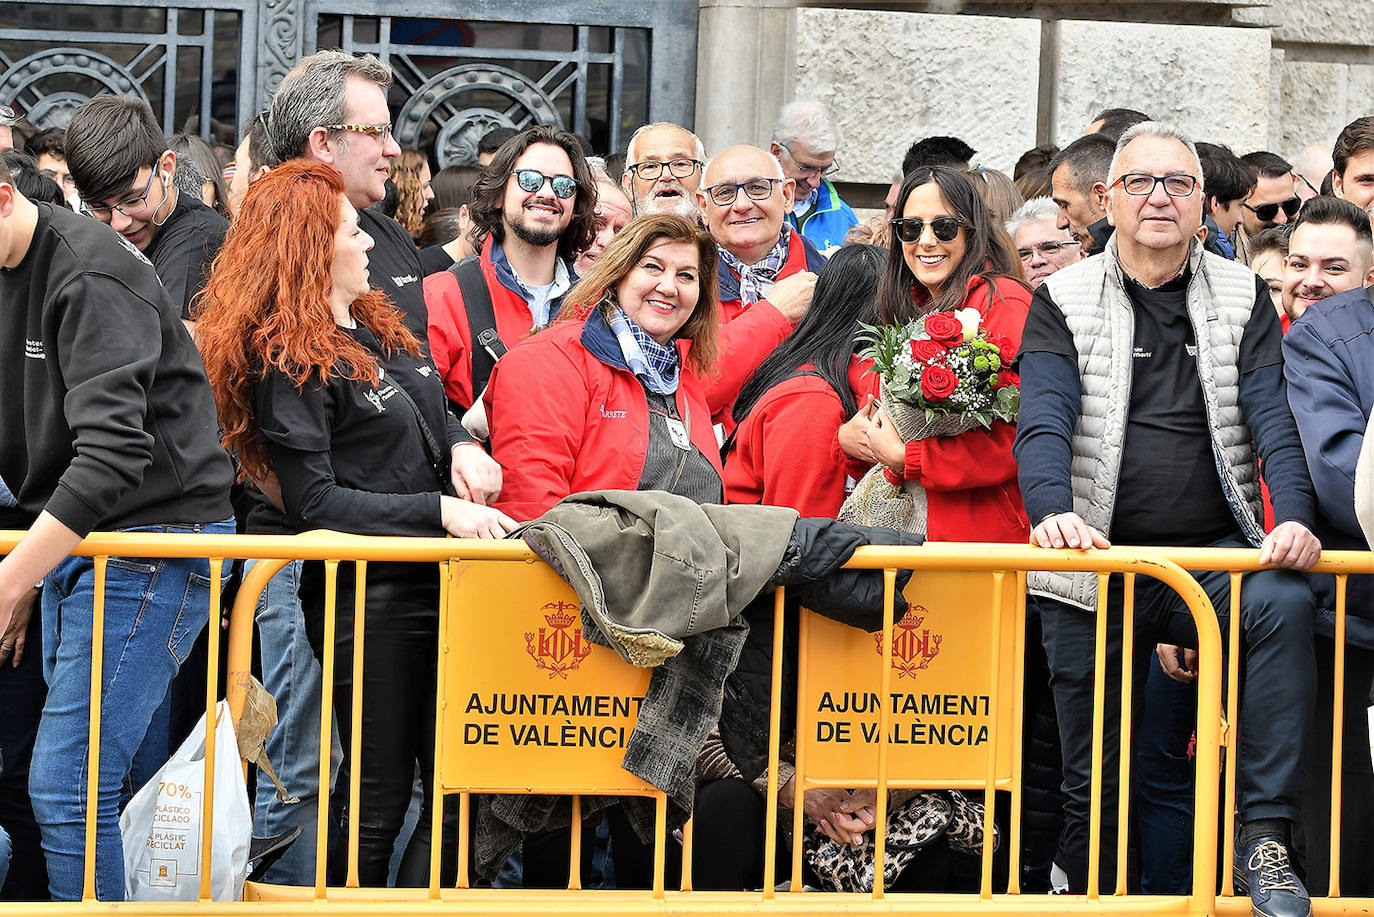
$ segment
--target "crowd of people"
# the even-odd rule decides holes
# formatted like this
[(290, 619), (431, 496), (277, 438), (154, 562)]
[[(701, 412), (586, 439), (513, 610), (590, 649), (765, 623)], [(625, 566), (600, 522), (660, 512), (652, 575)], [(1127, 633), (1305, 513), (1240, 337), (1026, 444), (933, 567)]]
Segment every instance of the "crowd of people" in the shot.
[[(1240, 627), (1235, 877), (1264, 917), (1304, 917), (1328, 878), (1335, 583), (1309, 571), (1325, 548), (1369, 549), (1370, 528), (1356, 496), (1374, 387), (1374, 115), (1288, 161), (1268, 150), (1237, 154), (1127, 108), (1102, 111), (1071, 144), (1028, 149), (1010, 175), (975, 163), (976, 151), (955, 136), (919, 136), (906, 152), (880, 215), (862, 221), (830, 180), (843, 140), (834, 113), (810, 99), (783, 105), (766, 145), (710, 150), (683, 124), (644, 124), (622, 150), (600, 150), (560, 127), (500, 128), (482, 139), (477, 163), (433, 171), (424, 152), (401, 149), (392, 133), (391, 72), (378, 58), (324, 50), (296, 65), (232, 151), (164, 131), (141, 99), (103, 94), (78, 107), (66, 128), (29, 133), (15, 111), (0, 105), (0, 386), (0, 527), (25, 533), (0, 566), (0, 824), (9, 834), (3, 898), (73, 900), (82, 894), (93, 589), (106, 588), (95, 882), (104, 901), (125, 895), (118, 811), (177, 745), (205, 692), (193, 649), (207, 622), (211, 572), (206, 559), (112, 559), (106, 569), (68, 553), (92, 530), (291, 534), (308, 531), (499, 538), (584, 490), (659, 491), (700, 504), (766, 504), (833, 519), (869, 473), (922, 500), (909, 531), (931, 540), (1004, 542), (1089, 550), (1116, 543), (1257, 548), (1265, 569), (1233, 578), (1199, 573), (1225, 632)], [(254, 834), (301, 834), (261, 877), (284, 885), (313, 883), (318, 805), (329, 806), (329, 879), (344, 881), (348, 822), (359, 824), (359, 877), (364, 886), (428, 882), (432, 782), (439, 583), (432, 570), (383, 562), (367, 567), (361, 761), (350, 763), (354, 577), (339, 575), (335, 646), (336, 792), (318, 798), (319, 727), (326, 585), (322, 566), (294, 561), (272, 577), (256, 608), (261, 674), (280, 716), (265, 748), (288, 794), (257, 782)], [(1116, 786), (1120, 682), (1107, 678), (1100, 851), (1089, 850), (1097, 577), (1035, 572), (1029, 576), (1022, 888), (1050, 892), (1054, 865), (1080, 894), (1096, 857), (1107, 889), (1121, 868), (1138, 891), (1183, 894), (1191, 885), (1195, 625), (1178, 595), (1147, 580), (1135, 592), (1133, 785)], [(905, 436), (861, 347), (863, 330), (973, 309), (1020, 387), (1019, 417), (944, 435)], [(1341, 879), (1344, 894), (1374, 895), (1374, 778), (1365, 710), (1374, 688), (1374, 596), (1361, 576), (1346, 589)], [(711, 739), (702, 753), (695, 888), (756, 887), (763, 788)], [(842, 846), (872, 844), (875, 793), (816, 789), (805, 796), (809, 830)], [(975, 871), (952, 836), (919, 852), (898, 887), (958, 891)], [(482, 878), (537, 887), (567, 882), (567, 841), (531, 834), (512, 873)], [(607, 878), (623, 888), (647, 881), (644, 839), (613, 809)], [(1109, 663), (1121, 666), (1122, 582), (1112, 577), (1106, 598)], [(358, 811), (347, 810), (348, 769), (361, 767)], [(1132, 825), (1115, 824), (1120, 793), (1132, 795)], [(1129, 863), (1116, 863), (1117, 831), (1130, 832)]]

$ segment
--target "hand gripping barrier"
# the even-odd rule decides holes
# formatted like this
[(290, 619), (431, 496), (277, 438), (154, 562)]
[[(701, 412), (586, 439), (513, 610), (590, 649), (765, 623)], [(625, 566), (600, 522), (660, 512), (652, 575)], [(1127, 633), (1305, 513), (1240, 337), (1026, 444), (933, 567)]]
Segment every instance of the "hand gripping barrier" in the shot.
[[(1125, 575), (1123, 657), (1130, 658), (1135, 577), (1157, 578), (1184, 597), (1199, 632), (1197, 773), (1220, 774), (1220, 746), (1235, 743), (1236, 654), (1232, 651), (1229, 717), (1221, 717), (1221, 637), (1207, 597), (1185, 569), (1257, 570), (1256, 551), (1115, 548), (1104, 552), (1045, 551), (1018, 546), (933, 544), (918, 548), (863, 548), (848, 566), (885, 571), (885, 629), (880, 635), (863, 634), (803, 612), (800, 636), (794, 829), (802, 823), (800, 802), (805, 789), (824, 786), (877, 787), (877, 874), (882, 874), (888, 788), (940, 787), (1010, 793), (1012, 818), (1002, 830), (1010, 880), (994, 889), (992, 851), (985, 844), (978, 894), (832, 893), (802, 891), (800, 845), (794, 850), (790, 890), (775, 890), (776, 819), (768, 818), (763, 891), (725, 892), (691, 891), (691, 823), (685, 827), (681, 891), (665, 887), (663, 796), (619, 768), (621, 730), (630, 728), (648, 676), (579, 637), (575, 595), (520, 543), (328, 535), (234, 537), (96, 534), (75, 552), (97, 558), (92, 684), (100, 683), (104, 568), (108, 557), (208, 556), (217, 575), (232, 558), (262, 558), (240, 586), (229, 634), (228, 697), (237, 717), (252, 653), (252, 615), (261, 586), (289, 559), (326, 561), (326, 647), (334, 646), (334, 605), (339, 562), (357, 560), (357, 578), (365, 581), (367, 561), (435, 563), (441, 578), (440, 687), (436, 713), (435, 794), (460, 794), (458, 880), (446, 887), (439, 882), (442, 819), (435, 817), (430, 886), (419, 889), (360, 888), (357, 879), (357, 826), (349, 826), (348, 877), (343, 887), (325, 885), (325, 830), (319, 832), (314, 887), (248, 886), (243, 903), (211, 903), (205, 867), (200, 902), (183, 905), (101, 904), (94, 901), (94, 817), (87, 817), (84, 903), (6, 905), (15, 915), (117, 910), (132, 913), (304, 913), (327, 901), (330, 913), (607, 914), (878, 913), (964, 914), (1099, 913), (1211, 914), (1247, 911), (1249, 899), (1232, 897), (1228, 874), (1217, 887), (1218, 790), (1215, 780), (1197, 780), (1192, 894), (1179, 896), (1127, 895), (1123, 869), (1112, 894), (1045, 897), (1019, 893), (1021, 702), (1025, 570), (1043, 569)], [(466, 870), (470, 792), (648, 795), (656, 799), (659, 829), (652, 889), (640, 891), (576, 889), (550, 891), (473, 888)], [(777, 811), (785, 596), (776, 594), (767, 811)], [(1104, 707), (1106, 615), (1098, 614), (1093, 787), (1101, 787)], [(365, 617), (356, 614), (352, 757), (362, 754), (360, 723)], [(1336, 726), (1332, 773), (1331, 863), (1340, 862), (1340, 726)], [(1374, 572), (1370, 554), (1327, 553), (1320, 568), (1340, 574), (1341, 599), (1347, 574)], [(324, 653), (321, 783), (327, 786), (333, 652)], [(1314, 902), (1317, 913), (1364, 913), (1370, 900), (1339, 898), (1333, 866), (1330, 897)], [(99, 697), (93, 692), (87, 798), (95, 798), (100, 734)], [(898, 568), (916, 571), (906, 591), (912, 609), (902, 621), (893, 621), (893, 589)], [(212, 711), (216, 697), (219, 632), (211, 627), (206, 706)], [(1094, 791), (1089, 850), (1100, 848), (1102, 802)], [(1342, 684), (1344, 608), (1337, 618), (1336, 682)], [(219, 575), (212, 576), (211, 621), (220, 617)], [(1120, 755), (1120, 785), (1129, 785), (1130, 755)], [(0, 552), (12, 549), (21, 532), (0, 536)], [(345, 791), (356, 811), (358, 768)], [(1122, 711), (1130, 709), (1130, 677), (1122, 679)], [(1128, 822), (1129, 795), (1121, 794), (1118, 824)], [(206, 819), (200, 849), (208, 852), (214, 826)], [(1227, 813), (1234, 798), (1234, 775), (1226, 774)], [(1122, 712), (1121, 742), (1130, 742), (1130, 717)], [(202, 804), (211, 806), (214, 789), (207, 779)], [(1117, 862), (1125, 862), (1126, 838), (1120, 833)], [(1342, 695), (1336, 688), (1335, 718), (1340, 723)], [(572, 862), (578, 862), (578, 832), (573, 831)], [(1098, 887), (1094, 856), (1088, 887)], [(844, 722), (851, 742), (836, 742)]]

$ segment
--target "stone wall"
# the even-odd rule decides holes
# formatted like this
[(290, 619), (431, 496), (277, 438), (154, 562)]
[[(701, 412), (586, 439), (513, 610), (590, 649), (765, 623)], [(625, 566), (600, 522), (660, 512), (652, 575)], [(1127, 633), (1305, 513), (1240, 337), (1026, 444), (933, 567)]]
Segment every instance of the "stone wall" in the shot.
[(1164, 0), (1156, 3), (1078, 2), (1074, 0), (915, 0), (885, 3), (860, 0), (702, 0), (696, 126), (709, 151), (737, 142), (766, 143), (776, 107), (789, 98), (814, 97), (833, 105), (845, 134), (837, 180), (876, 186), (888, 184), (906, 146), (921, 136), (942, 132), (962, 137), (979, 151), (974, 160), (1009, 172), (1021, 152), (1043, 141), (1064, 144), (1080, 134), (1095, 111), (1111, 106), (1134, 107), (1175, 123), (1199, 138), (1228, 144), (1239, 153), (1265, 148), (1290, 157), (1307, 143), (1329, 144), (1350, 119), (1374, 112), (1374, 0)]

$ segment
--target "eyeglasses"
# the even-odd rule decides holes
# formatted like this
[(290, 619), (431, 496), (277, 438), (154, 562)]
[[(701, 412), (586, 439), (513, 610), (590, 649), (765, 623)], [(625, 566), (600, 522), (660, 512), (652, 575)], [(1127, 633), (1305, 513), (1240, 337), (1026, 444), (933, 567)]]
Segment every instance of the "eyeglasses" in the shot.
[(919, 241), (926, 226), (929, 226), (935, 239), (940, 242), (948, 243), (955, 239), (964, 223), (959, 217), (943, 216), (928, 222), (918, 218), (901, 218), (890, 220), (890, 226), (902, 243), (915, 243)]
[(518, 187), (525, 192), (538, 192), (547, 180), (553, 193), (558, 199), (568, 199), (573, 197), (577, 190), (577, 182), (571, 177), (564, 175), (547, 176), (538, 170), (528, 169), (521, 169), (514, 172)]
[(7, 105), (0, 103), (0, 121), (13, 121), (17, 120), (17, 115), (14, 109)]
[(392, 125), (388, 123), (381, 124), (340, 124), (322, 125), (325, 129), (333, 131), (348, 131), (362, 133), (373, 137), (383, 144), (394, 135)]
[(1320, 190), (1311, 183), (1308, 178), (1301, 173), (1297, 172), (1293, 172), (1294, 177), (1300, 181), (1311, 191), (1314, 196), (1320, 196)]
[(815, 177), (825, 176), (835, 173), (839, 168), (837, 160), (833, 160), (829, 166), (806, 166), (798, 161), (790, 147), (785, 144), (778, 144), (782, 149), (786, 151), (796, 167), (799, 174), (804, 177), (810, 176)]
[(1035, 244), (1025, 248), (1018, 248), (1017, 253), (1021, 261), (1030, 261), (1037, 252), (1047, 258), (1055, 255), (1066, 247), (1082, 245), (1079, 240), (1065, 240), (1063, 241), (1051, 241)]
[(712, 202), (719, 206), (731, 206), (737, 199), (741, 188), (749, 199), (759, 201), (768, 199), (773, 194), (773, 186), (781, 183), (783, 179), (755, 177), (740, 183), (724, 182), (708, 187), (705, 191)]
[(1198, 180), (1195, 176), (1175, 173), (1163, 176), (1157, 176), (1146, 173), (1126, 173), (1112, 183), (1112, 187), (1119, 185), (1128, 195), (1145, 197), (1153, 194), (1155, 187), (1162, 184), (1167, 195), (1171, 197), (1187, 197), (1197, 188)]
[(666, 161), (643, 161), (627, 167), (639, 179), (647, 181), (655, 181), (659, 179), (666, 167), (670, 175), (677, 178), (685, 178), (693, 174), (701, 167), (702, 163), (698, 160), (683, 158)]
[(117, 211), (126, 216), (132, 216), (143, 209), (158, 171), (154, 165), (150, 170), (149, 178), (144, 190), (139, 196), (127, 199), (112, 206), (100, 204), (92, 204), (82, 201), (82, 212), (88, 216), (105, 222), (111, 218), (111, 211)]
[(1254, 213), (1257, 219), (1263, 222), (1273, 221), (1281, 207), (1286, 217), (1291, 219), (1301, 210), (1302, 202), (1299, 196), (1295, 195), (1281, 202), (1270, 202), (1253, 207), (1247, 204), (1242, 204), (1242, 206)]

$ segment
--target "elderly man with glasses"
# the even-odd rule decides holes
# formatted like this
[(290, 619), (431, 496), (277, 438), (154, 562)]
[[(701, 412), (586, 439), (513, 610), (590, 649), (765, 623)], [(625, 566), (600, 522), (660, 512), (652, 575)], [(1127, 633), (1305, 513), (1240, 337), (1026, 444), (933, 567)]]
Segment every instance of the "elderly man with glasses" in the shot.
[(1038, 288), (1051, 274), (1080, 260), (1086, 256), (1081, 243), (1069, 231), (1058, 226), (1059, 206), (1049, 197), (1038, 197), (1025, 202), (1006, 223), (1006, 228), (1013, 241), (1028, 283), (1032, 289)]
[[(1302, 573), (1319, 559), (1313, 487), (1285, 395), (1279, 323), (1265, 283), (1245, 267), (1204, 251), (1197, 240), (1204, 205), (1200, 165), (1194, 145), (1175, 128), (1147, 121), (1124, 132), (1110, 166), (1106, 198), (1114, 233), (1103, 253), (1056, 272), (1037, 289), (1025, 328), (1019, 366), (1023, 391), (1015, 454), (1035, 545), (1086, 550), (1122, 543), (1257, 548), (1264, 570), (1243, 575), (1236, 620), (1232, 621), (1228, 573), (1197, 572), (1224, 630), (1241, 627), (1241, 719), (1235, 754), (1239, 831), (1234, 864), (1238, 887), (1248, 888), (1256, 916), (1306, 917), (1311, 903), (1288, 858), (1293, 825), (1299, 818), (1304, 737), (1314, 709), (1316, 670), (1313, 642), (1315, 600)], [(1115, 863), (1120, 679), (1107, 676), (1100, 852), (1089, 849), (1095, 640), (1098, 582), (1095, 574), (1031, 573), (1028, 586), (1040, 609), (1064, 753), (1065, 826), (1056, 860), (1068, 874), (1072, 891), (1084, 892), (1090, 859), (1100, 854), (1102, 884), (1110, 890), (1118, 867)], [(1127, 664), (1157, 664), (1174, 680), (1189, 683), (1197, 677), (1195, 623), (1179, 596), (1151, 579), (1135, 584), (1136, 647), (1155, 647), (1156, 659), (1130, 659)], [(1106, 597), (1108, 672), (1121, 662), (1123, 587), (1113, 576)], [(1265, 534), (1259, 477), (1260, 461), (1273, 501), (1275, 528)]]
[(700, 185), (705, 158), (704, 145), (694, 133), (672, 122), (655, 122), (640, 127), (632, 136), (626, 149), (626, 165), (621, 177), (622, 187), (631, 200), (634, 216), (649, 213), (672, 213), (691, 219), (698, 218), (696, 192)]
[(769, 151), (779, 161), (786, 177), (795, 182), (795, 200), (786, 220), (826, 255), (841, 246), (848, 230), (859, 221), (850, 206), (841, 200), (833, 184), (827, 177), (839, 169), (836, 157), (841, 138), (839, 125), (831, 111), (822, 103), (811, 100), (797, 100), (782, 106), (774, 125)]

